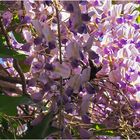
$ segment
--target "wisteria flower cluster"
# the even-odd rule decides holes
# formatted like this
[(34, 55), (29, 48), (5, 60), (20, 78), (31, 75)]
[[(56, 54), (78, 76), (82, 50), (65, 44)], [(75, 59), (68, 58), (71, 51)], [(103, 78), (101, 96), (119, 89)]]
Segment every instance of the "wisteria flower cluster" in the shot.
[[(140, 1), (124, 2), (107, 0), (65, 1), (45, 1), (23, 0), (25, 1), (2, 2), (10, 8), (1, 12), (0, 23), (1, 30), (4, 47), (14, 52), (13, 57), (7, 56), (4, 59), (2, 56), (1, 66), (4, 73), (0, 72), (0, 89), (6, 96), (23, 96), (27, 97), (29, 101), (22, 105), (17, 106), (17, 116), (22, 120), (20, 124), (16, 129), (16, 135), (20, 137), (31, 138), (28, 134), (34, 132), (32, 139), (36, 137), (36, 128), (43, 129), (38, 138), (64, 138), (68, 139), (77, 138), (88, 139), (107, 138), (111, 136), (114, 138), (139, 138), (140, 118), (140, 25), (138, 20), (140, 15), (139, 8)], [(42, 128), (42, 122), (47, 126)], [(8, 80), (5, 79), (9, 76)]]

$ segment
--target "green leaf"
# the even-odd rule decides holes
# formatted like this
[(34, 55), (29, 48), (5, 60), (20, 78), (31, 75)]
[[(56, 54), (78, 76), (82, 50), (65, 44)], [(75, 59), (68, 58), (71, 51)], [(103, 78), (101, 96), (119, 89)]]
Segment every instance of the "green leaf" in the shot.
[(18, 61), (23, 73), (29, 72), (31, 65), (27, 64), (25, 64), (24, 60), (19, 60), (21, 61)]
[(5, 11), (7, 9), (6, 5), (4, 5), (1, 1), (0, 6), (0, 12), (3, 11)]
[(58, 129), (50, 126), (50, 122), (52, 121), (53, 117), (53, 113), (51, 112), (47, 114), (41, 123), (35, 126), (32, 127), (34, 128), (29, 128), (29, 129), (26, 134), (23, 138), (24, 139), (42, 139), (51, 134), (52, 133), (56, 132), (57, 130), (58, 132)]
[(110, 130), (105, 130), (106, 126), (105, 128), (105, 125), (101, 124), (96, 124), (96, 123), (92, 125), (92, 128), (95, 130), (93, 130), (95, 134), (95, 135), (106, 136), (115, 136), (115, 135), (114, 131)]
[(140, 6), (135, 9), (135, 10), (140, 12)]
[(113, 131), (109, 130), (105, 131), (105, 130), (101, 131), (97, 131), (96, 130), (95, 135), (106, 136), (115, 136), (115, 133)]
[(11, 22), (15, 23), (19, 23), (20, 21), (18, 14), (19, 13), (17, 13), (13, 15), (13, 21)]
[(15, 139), (13, 134), (12, 133), (8, 131), (4, 131), (0, 130), (0, 139)]
[(26, 102), (29, 101), (29, 98), (23, 96), (15, 97), (8, 96), (0, 94), (0, 112), (2, 112), (8, 115), (16, 115), (17, 110), (16, 107), (21, 104)]
[(0, 35), (0, 46), (2, 46), (6, 45), (6, 41), (5, 37), (1, 34)]
[(8, 121), (4, 118), (2, 118), (1, 124), (5, 131), (6, 130), (8, 129)]
[(100, 124), (94, 123), (91, 128), (94, 128), (96, 130), (100, 130), (104, 128), (107, 128), (102, 124)]
[(0, 57), (3, 58), (15, 58), (19, 60), (25, 60), (26, 59), (26, 55), (15, 51), (15, 50), (10, 49), (5, 46), (0, 46)]
[(140, 24), (140, 15), (139, 15), (136, 20), (138, 24), (139, 22)]
[(23, 43), (27, 43), (26, 42), (21, 33), (15, 32), (13, 32), (14, 36), (17, 41), (17, 42), (25, 44)]

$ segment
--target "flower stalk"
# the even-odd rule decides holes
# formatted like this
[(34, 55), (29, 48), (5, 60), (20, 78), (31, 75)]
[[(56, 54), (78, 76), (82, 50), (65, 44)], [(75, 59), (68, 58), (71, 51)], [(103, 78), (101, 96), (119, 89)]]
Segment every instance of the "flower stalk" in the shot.
[[(54, 1), (56, 13), (57, 23), (58, 38), (59, 53), (59, 61), (61, 65), (62, 63), (62, 51), (61, 38), (60, 23), (59, 15), (58, 4), (56, 1)], [(63, 114), (63, 104), (61, 99), (60, 103), (59, 110), (59, 127), (61, 131), (59, 132), (61, 132), (60, 136), (62, 139), (63, 129), (62, 131), (64, 119)], [(63, 79), (64, 78), (60, 77), (60, 94), (62, 98), (63, 92)]]

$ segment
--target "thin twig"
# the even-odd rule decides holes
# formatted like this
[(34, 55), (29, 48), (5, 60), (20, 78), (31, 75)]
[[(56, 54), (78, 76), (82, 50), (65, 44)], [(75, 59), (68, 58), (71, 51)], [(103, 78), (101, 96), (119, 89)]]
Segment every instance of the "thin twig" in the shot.
[[(59, 50), (59, 59), (61, 65), (62, 63), (62, 51), (61, 38), (60, 23), (59, 15), (58, 4), (56, 1), (54, 1), (56, 13), (57, 20), (57, 24), (58, 36)], [(63, 127), (63, 121), (64, 121), (62, 112), (63, 108), (63, 104), (62, 101), (61, 101), (59, 109), (59, 126), (61, 131)], [(60, 91), (61, 97), (63, 94), (63, 79), (64, 78), (60, 77)], [(61, 138), (62, 136), (62, 130), (61, 132)]]
[(10, 41), (8, 36), (4, 25), (3, 24), (2, 17), (0, 15), (0, 26), (2, 33), (4, 36), (7, 44), (10, 49)]

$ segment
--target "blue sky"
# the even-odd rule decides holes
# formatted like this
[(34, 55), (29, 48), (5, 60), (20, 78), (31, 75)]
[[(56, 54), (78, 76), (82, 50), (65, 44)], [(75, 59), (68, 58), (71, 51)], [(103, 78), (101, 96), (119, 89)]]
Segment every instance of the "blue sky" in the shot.
[(3, 62), (1, 57), (0, 60), (0, 64), (4, 63)]

